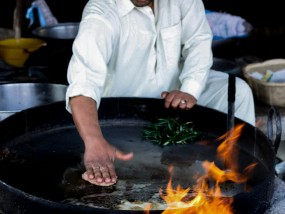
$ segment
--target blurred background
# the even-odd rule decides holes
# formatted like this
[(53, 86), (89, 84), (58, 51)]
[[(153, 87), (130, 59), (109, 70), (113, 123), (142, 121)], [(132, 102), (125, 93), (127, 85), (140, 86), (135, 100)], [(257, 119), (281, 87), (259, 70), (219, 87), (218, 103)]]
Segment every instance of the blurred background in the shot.
[[(219, 40), (214, 42), (213, 49), (214, 57), (216, 58), (214, 68), (220, 70), (236, 70), (250, 63), (262, 61), (274, 58), (285, 58), (285, 14), (282, 5), (282, 1), (276, 0), (267, 1), (263, 0), (203, 0), (206, 9), (224, 14), (229, 14), (241, 17), (253, 26), (247, 37), (233, 37)], [(25, 64), (25, 69), (30, 68), (29, 75), (34, 76), (42, 81), (67, 84), (65, 71), (71, 55), (71, 49), (72, 39), (66, 39), (59, 42), (55, 40), (48, 40), (48, 45), (32, 54)], [(21, 29), (21, 37), (36, 37), (32, 32), (41, 26), (35, 9), (33, 12), (34, 16), (34, 22), (30, 25), (30, 20), (25, 17), (28, 8), (31, 7), (33, 0), (1, 0), (0, 15), (0, 39), (13, 36), (14, 20), (14, 12), (16, 5), (20, 3), (20, 11), (18, 11), (18, 23)], [(50, 10), (59, 23), (76, 23), (80, 21), (83, 8), (88, 0), (45, 0)], [(7, 69), (7, 65), (1, 64), (0, 69)], [(11, 78), (8, 80), (3, 80), (3, 73), (2, 76), (2, 81), (12, 81)]]

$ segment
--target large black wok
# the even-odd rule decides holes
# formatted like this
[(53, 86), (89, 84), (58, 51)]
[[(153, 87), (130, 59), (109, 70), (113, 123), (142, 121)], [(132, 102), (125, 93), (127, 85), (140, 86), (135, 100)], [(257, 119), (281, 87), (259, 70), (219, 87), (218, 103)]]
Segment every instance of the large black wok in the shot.
[[(195, 181), (192, 174), (201, 173), (200, 163), (205, 160), (214, 161), (221, 165), (215, 155), (217, 147), (220, 143), (217, 138), (226, 133), (227, 129), (227, 114), (196, 105), (191, 111), (166, 110), (162, 100), (145, 98), (103, 98), (99, 109), (100, 121), (104, 135), (113, 145), (126, 152), (133, 151), (135, 155), (133, 160), (125, 163), (116, 162), (119, 181), (114, 187), (99, 187), (90, 185), (80, 179), (80, 175), (83, 171), (81, 164), (81, 158), (84, 150), (82, 142), (74, 126), (71, 116), (65, 109), (64, 102), (60, 102), (33, 108), (20, 112), (0, 122), (0, 152), (0, 210), (4, 213), (62, 213), (143, 213), (143, 211), (120, 210), (115, 207), (123, 199), (133, 202), (138, 200), (147, 201), (157, 193), (160, 187), (165, 188), (169, 178), (168, 165), (174, 165), (173, 183), (191, 186)], [(253, 162), (257, 164), (248, 182), (242, 187), (231, 187), (225, 190), (226, 196), (233, 196), (235, 213), (262, 213), (268, 208), (273, 192), (275, 157), (276, 148), (266, 136), (258, 129), (246, 123), (238, 142), (239, 152), (239, 166), (241, 170)], [(199, 142), (178, 146), (161, 147), (142, 139), (142, 131), (145, 126), (158, 118), (172, 116), (187, 121), (193, 121), (196, 129), (208, 134), (202, 140), (210, 142), (204, 145)], [(235, 117), (235, 124), (245, 123)], [(161, 213), (161, 210), (155, 210), (150, 213)]]

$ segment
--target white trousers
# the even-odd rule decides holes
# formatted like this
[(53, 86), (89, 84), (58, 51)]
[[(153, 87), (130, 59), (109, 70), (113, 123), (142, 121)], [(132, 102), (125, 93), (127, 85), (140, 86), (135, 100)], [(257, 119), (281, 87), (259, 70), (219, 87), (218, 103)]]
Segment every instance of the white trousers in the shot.
[[(204, 106), (226, 113), (228, 112), (228, 74), (220, 71), (210, 70), (208, 80), (206, 86), (201, 95), (197, 103), (202, 106)], [(235, 117), (236, 117), (254, 126), (256, 121), (255, 114), (255, 109), (253, 95), (251, 89), (245, 81), (240, 78), (236, 77), (236, 83), (235, 106)]]

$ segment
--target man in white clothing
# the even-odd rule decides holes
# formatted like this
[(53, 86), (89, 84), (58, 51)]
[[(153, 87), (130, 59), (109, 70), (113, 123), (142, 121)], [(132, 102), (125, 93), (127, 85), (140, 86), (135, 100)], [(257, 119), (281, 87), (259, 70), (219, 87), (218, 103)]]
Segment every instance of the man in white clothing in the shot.
[[(227, 112), (227, 98), (228, 76), (224, 73), (211, 70), (212, 62), (212, 34), (206, 18), (204, 5), (201, 0), (90, 0), (84, 10), (78, 34), (73, 45), (73, 53), (68, 70), (68, 77), (69, 85), (66, 95), (66, 109), (71, 112), (78, 131), (85, 145), (84, 162), (86, 170), (82, 177), (87, 181), (100, 185), (110, 185), (115, 183), (117, 178), (113, 163), (115, 159), (130, 160), (134, 154), (125, 154), (112, 146), (104, 137), (99, 126), (97, 110), (100, 104), (101, 97), (150, 97), (157, 98), (162, 97), (165, 101), (165, 108), (191, 109), (195, 104), (206, 106), (223, 112)], [(253, 125), (255, 124), (254, 104), (251, 90), (243, 80), (237, 78), (236, 85), (236, 116)]]

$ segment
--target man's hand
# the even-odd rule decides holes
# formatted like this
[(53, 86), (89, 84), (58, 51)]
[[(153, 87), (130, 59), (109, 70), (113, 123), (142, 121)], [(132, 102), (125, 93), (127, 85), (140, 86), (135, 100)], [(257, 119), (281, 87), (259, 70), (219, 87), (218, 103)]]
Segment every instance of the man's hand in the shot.
[(109, 144), (104, 138), (100, 139), (97, 139), (101, 142), (97, 143), (87, 143), (88, 147), (86, 147), (84, 155), (84, 161), (86, 172), (82, 174), (82, 178), (90, 183), (102, 186), (107, 186), (115, 184), (117, 181), (117, 176), (115, 171), (114, 164), (115, 159), (125, 160), (125, 161), (129, 160), (133, 157), (132, 153), (125, 154), (118, 150), (114, 147)]
[(69, 99), (73, 118), (77, 129), (85, 145), (84, 162), (86, 172), (81, 175), (83, 179), (97, 185), (111, 185), (117, 182), (117, 176), (115, 172), (114, 165), (115, 159), (125, 160), (129, 160), (133, 157), (133, 153), (125, 154), (119, 151), (108, 143), (103, 136), (99, 123), (98, 116), (97, 107), (97, 103), (92, 99), (88, 97), (82, 96), (76, 96)]
[(167, 108), (171, 107), (175, 109), (178, 108), (188, 110), (192, 108), (197, 102), (197, 100), (191, 95), (187, 93), (186, 93), (176, 90), (169, 92), (162, 92), (161, 96), (165, 101), (165, 107)]

